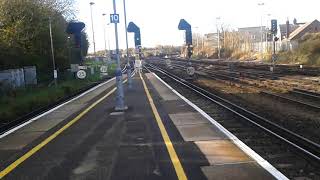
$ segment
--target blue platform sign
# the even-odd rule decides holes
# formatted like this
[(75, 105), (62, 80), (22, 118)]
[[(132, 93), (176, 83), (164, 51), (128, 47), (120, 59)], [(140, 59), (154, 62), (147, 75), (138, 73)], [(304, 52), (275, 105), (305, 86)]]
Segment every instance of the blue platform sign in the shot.
[(116, 24), (114, 23), (119, 23), (119, 14), (110, 14), (110, 22)]

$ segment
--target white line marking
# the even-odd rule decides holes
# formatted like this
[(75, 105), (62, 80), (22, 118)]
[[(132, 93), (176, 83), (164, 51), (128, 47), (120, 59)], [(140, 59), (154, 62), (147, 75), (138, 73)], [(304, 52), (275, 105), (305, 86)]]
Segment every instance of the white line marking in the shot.
[(159, 80), (173, 92), (177, 95), (196, 110), (207, 119), (214, 125), (222, 131), (226, 136), (232, 140), (234, 144), (236, 144), (239, 148), (253, 159), (262, 167), (265, 169), (276, 178), (278, 179), (285, 180), (290, 180), (267, 161), (249, 147), (230, 132), (226, 129), (219, 123), (212, 118), (206, 113), (201, 109), (186, 98), (179, 93), (154, 73), (153, 73), (155, 77)]
[(49, 114), (54, 111), (69, 103), (74, 101), (74, 100), (78, 99), (83, 96), (89, 93), (106, 84), (114, 80), (115, 80), (115, 76), (114, 78), (110, 79), (109, 80), (94, 87), (81, 94), (66, 102), (55, 107), (54, 108), (47, 111), (42, 114), (39, 115), (20, 125), (13, 128), (8, 131), (7, 131), (0, 135), (0, 139), (1, 139), (16, 131), (21, 128), (35, 121), (44, 116)]

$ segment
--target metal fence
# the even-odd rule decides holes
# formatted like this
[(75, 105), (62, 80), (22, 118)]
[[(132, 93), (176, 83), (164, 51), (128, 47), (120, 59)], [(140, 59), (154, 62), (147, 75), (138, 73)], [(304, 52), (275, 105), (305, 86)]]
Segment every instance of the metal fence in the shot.
[(24, 87), (28, 85), (37, 85), (38, 81), (37, 80), (37, 74), (36, 67), (34, 66), (30, 66), (26, 67), (17, 69), (11, 69), (0, 71), (0, 89), (1, 91), (5, 91), (10, 89), (14, 89)]

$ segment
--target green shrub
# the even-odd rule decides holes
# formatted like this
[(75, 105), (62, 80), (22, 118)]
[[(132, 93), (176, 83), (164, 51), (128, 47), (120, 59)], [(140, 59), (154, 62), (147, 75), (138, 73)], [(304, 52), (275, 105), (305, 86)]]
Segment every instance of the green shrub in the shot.
[(280, 63), (301, 64), (311, 65), (315, 66), (319, 66), (320, 64), (320, 33), (309, 33), (304, 36), (299, 42), (299, 44), (298, 48), (290, 52), (280, 52), (279, 55), (279, 61)]

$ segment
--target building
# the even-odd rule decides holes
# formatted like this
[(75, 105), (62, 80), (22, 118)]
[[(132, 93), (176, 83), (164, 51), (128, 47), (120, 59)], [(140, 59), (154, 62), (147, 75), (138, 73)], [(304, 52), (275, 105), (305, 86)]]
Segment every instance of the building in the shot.
[(243, 51), (260, 52), (266, 52), (271, 49), (272, 43), (272, 36), (269, 29), (265, 26), (260, 26), (256, 27), (250, 27), (238, 28), (239, 35), (241, 36), (241, 41), (242, 45), (241, 48)]
[(316, 33), (320, 32), (320, 23), (318, 20), (314, 20), (314, 21), (306, 23), (300, 26), (292, 32), (290, 34), (288, 38), (284, 39), (283, 43), (282, 45), (284, 50), (290, 50), (295, 49), (297, 48), (299, 44), (299, 40), (301, 40), (305, 34), (310, 33)]
[(218, 48), (218, 33), (207, 33), (209, 34), (205, 34), (204, 37), (204, 46), (207, 47)]
[(288, 38), (292, 32), (299, 28), (301, 26), (305, 24), (306, 23), (298, 23), (296, 18), (295, 20), (294, 18), (293, 23), (294, 24), (290, 24), (289, 20), (287, 20), (286, 24), (279, 24), (280, 32), (280, 36), (281, 40)]
[(238, 28), (238, 32), (245, 38), (250, 40), (252, 43), (256, 43), (261, 42), (261, 39), (263, 43), (264, 42), (266, 41), (267, 33), (268, 29), (264, 26), (262, 26), (257, 27), (250, 27)]

